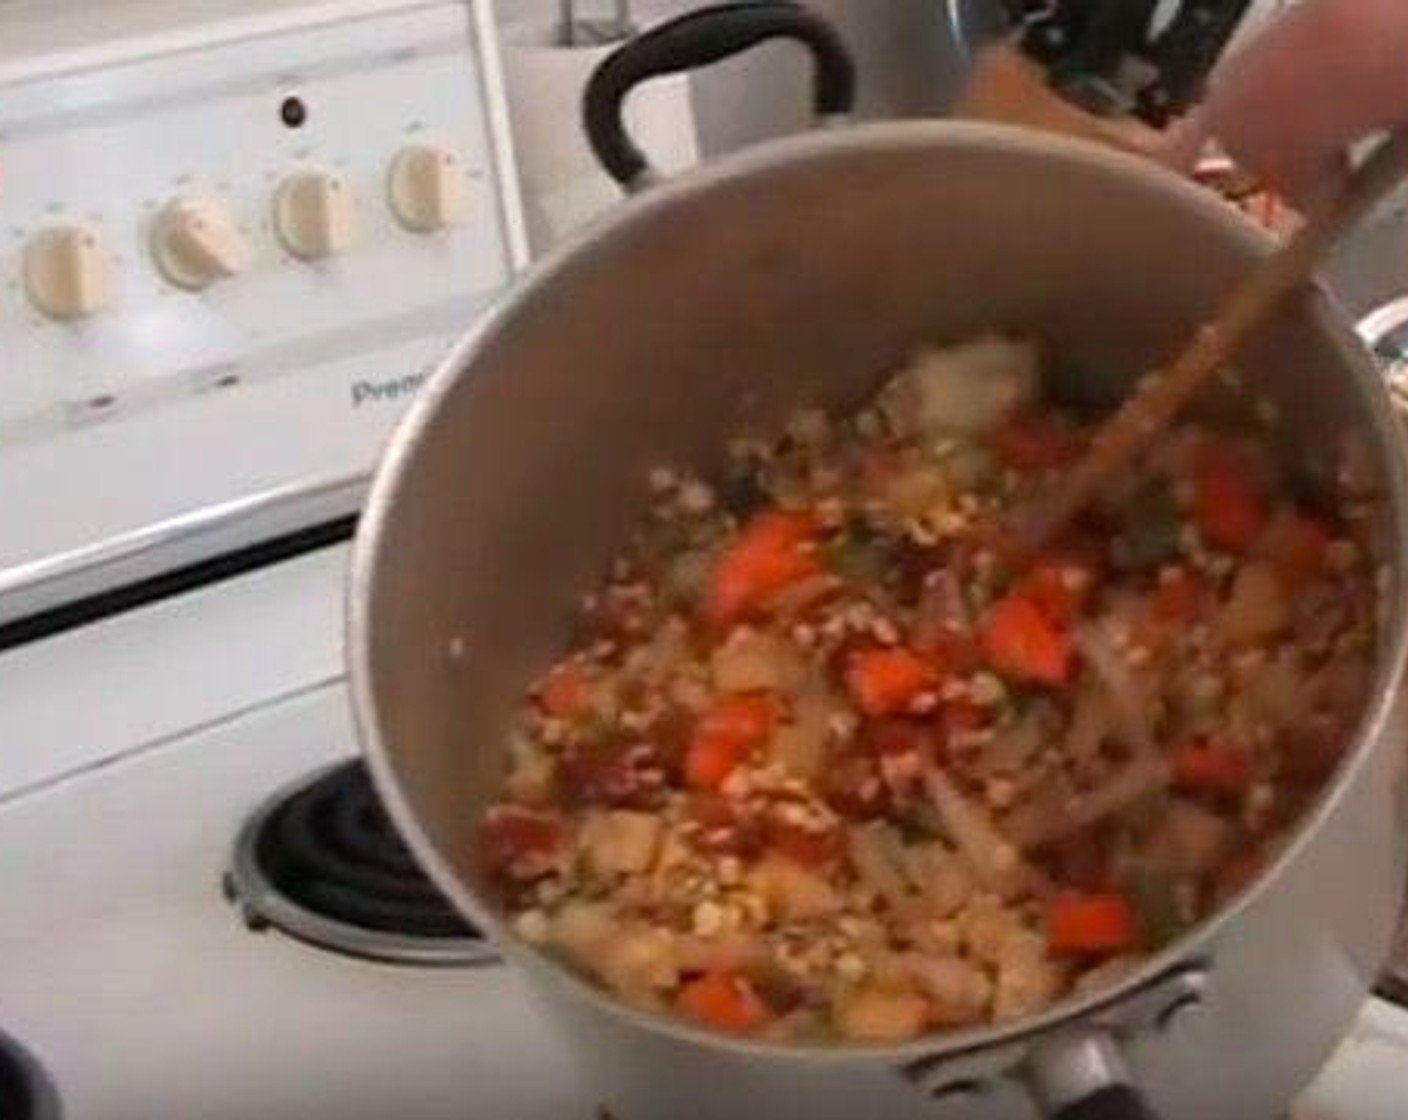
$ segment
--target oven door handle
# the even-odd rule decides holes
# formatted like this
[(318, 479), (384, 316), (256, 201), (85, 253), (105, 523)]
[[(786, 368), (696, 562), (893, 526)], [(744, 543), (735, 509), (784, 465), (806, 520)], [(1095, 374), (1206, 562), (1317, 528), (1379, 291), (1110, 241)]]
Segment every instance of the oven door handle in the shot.
[(0, 627), (231, 552), (357, 515), (370, 485), (370, 475), (359, 473), (276, 489), (178, 515), (109, 539), (0, 569)]

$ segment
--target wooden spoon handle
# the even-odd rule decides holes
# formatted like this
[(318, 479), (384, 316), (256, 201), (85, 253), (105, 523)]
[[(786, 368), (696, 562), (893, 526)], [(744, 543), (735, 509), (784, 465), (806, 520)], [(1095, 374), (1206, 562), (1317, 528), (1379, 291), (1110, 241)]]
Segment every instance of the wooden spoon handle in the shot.
[(1292, 237), (1241, 281), (1216, 315), (1165, 370), (1145, 378), (1126, 401), (1096, 432), (1086, 455), (1040, 503), (1019, 511), (1012, 525), (1019, 550), (1034, 551), (1050, 541), (1118, 471), (1126, 468), (1176, 417), (1192, 397), (1237, 354), (1250, 335), (1278, 309), (1283, 299), (1307, 282), (1342, 236), (1360, 221), (1390, 191), (1408, 175), (1408, 131), (1394, 133), (1355, 172), (1342, 190), (1312, 209), (1306, 221)]

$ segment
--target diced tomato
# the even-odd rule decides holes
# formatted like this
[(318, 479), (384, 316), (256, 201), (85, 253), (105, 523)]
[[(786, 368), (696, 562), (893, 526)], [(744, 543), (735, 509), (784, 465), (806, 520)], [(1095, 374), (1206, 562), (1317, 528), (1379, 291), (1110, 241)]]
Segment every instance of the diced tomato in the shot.
[(585, 714), (590, 710), (592, 702), (591, 683), (583, 667), (572, 662), (565, 662), (555, 667), (546, 675), (539, 688), (538, 695), (540, 704), (547, 715), (560, 719), (573, 719)]
[(1266, 868), (1266, 857), (1260, 850), (1251, 850), (1234, 856), (1218, 868), (1216, 880), (1216, 889), (1219, 900), (1225, 900), (1239, 894), (1253, 883)]
[(821, 867), (835, 862), (842, 855), (845, 845), (844, 834), (840, 828), (831, 826), (807, 827), (789, 820), (776, 811), (767, 818), (765, 828), (766, 844), (769, 850), (789, 858), (806, 867)]
[(1090, 829), (1061, 840), (1051, 846), (1050, 855), (1059, 871), (1060, 880), (1074, 889), (1087, 892), (1105, 892), (1115, 885), (1111, 847), (1109, 835), (1097, 829)]
[(868, 448), (860, 458), (859, 473), (862, 491), (868, 496), (878, 498), (885, 495), (898, 469), (899, 458), (893, 450), (886, 448)]
[(1028, 599), (1042, 610), (1053, 621), (1063, 624), (1072, 622), (1083, 608), (1094, 586), (1094, 572), (1090, 566), (1075, 556), (1054, 555), (1034, 562), (1013, 590)]
[(900, 602), (907, 604), (919, 603), (924, 598), (927, 580), (935, 571), (944, 567), (947, 562), (946, 551), (938, 546), (920, 544), (906, 536), (892, 542), (886, 542), (884, 559), (888, 564), (894, 583), (894, 590)]
[(853, 742), (854, 748), (869, 755), (875, 762), (874, 774), (879, 777), (885, 788), (883, 800), (892, 809), (898, 809), (923, 794), (923, 770), (925, 763), (940, 758), (943, 741), (942, 727), (935, 727), (931, 716), (922, 720), (892, 718), (867, 721), (860, 728)]
[(685, 781), (694, 789), (717, 789), (748, 756), (772, 737), (779, 715), (779, 703), (776, 695), (760, 692), (727, 697), (702, 716), (696, 726), (685, 757)]
[(1259, 537), (1267, 522), (1266, 504), (1253, 459), (1246, 449), (1228, 441), (1208, 441), (1198, 451), (1194, 471), (1194, 508), (1197, 524), (1204, 538), (1216, 548), (1235, 553), (1245, 553)]
[(869, 820), (884, 816), (892, 806), (890, 789), (884, 780), (877, 756), (861, 750), (853, 749), (835, 757), (822, 775), (822, 787), (828, 803), (838, 813), (852, 820)]
[(619, 586), (610, 586), (594, 597), (589, 608), (585, 612), (583, 622), (595, 638), (626, 642), (642, 637), (650, 625), (647, 612), (642, 611), (634, 594)]
[(547, 871), (566, 839), (567, 831), (563, 819), (559, 815), (510, 805), (499, 805), (491, 809), (478, 829), (478, 850), (485, 867), (490, 873), (512, 879), (529, 879), (538, 877)]
[(857, 745), (879, 757), (916, 753), (923, 754), (929, 745), (930, 734), (924, 725), (914, 720), (894, 718), (867, 720), (858, 731), (856, 739)]
[(1192, 622), (1198, 615), (1203, 593), (1201, 581), (1184, 567), (1171, 570), (1161, 577), (1151, 605), (1152, 614), (1157, 622), (1168, 625), (1182, 625)]
[(1103, 955), (1119, 953), (1135, 946), (1138, 940), (1138, 924), (1131, 902), (1121, 893), (1088, 893), (1066, 892), (1053, 898), (1047, 911), (1047, 938), (1050, 949), (1057, 953), (1075, 955)]
[(817, 525), (810, 515), (781, 511), (773, 511), (758, 516), (747, 525), (718, 561), (711, 576), (705, 609), (707, 619), (717, 626), (727, 626), (765, 607), (769, 600), (788, 587), (821, 571), (820, 563), (808, 547), (815, 535)]
[(991, 446), (1004, 465), (1020, 472), (1034, 472), (1054, 469), (1073, 463), (1082, 450), (1080, 438), (1071, 425), (1060, 418), (1036, 413), (1021, 412), (1011, 415), (990, 433)]
[(708, 973), (687, 983), (677, 997), (677, 1008), (685, 1016), (711, 1028), (729, 1033), (746, 1034), (759, 1030), (771, 1021), (772, 1015), (749, 981), (737, 972), (720, 970)]
[(1009, 595), (992, 606), (984, 623), (983, 644), (988, 660), (997, 671), (1014, 679), (1052, 686), (1063, 686), (1070, 678), (1073, 655), (1072, 643), (1067, 631), (1052, 621), (1031, 599), (1018, 595)]
[(919, 694), (933, 687), (936, 682), (935, 674), (929, 663), (913, 651), (900, 648), (874, 648), (857, 652), (850, 658), (846, 672), (846, 684), (856, 705), (866, 716), (879, 717), (895, 714), (906, 710)]
[(1319, 720), (1312, 719), (1286, 736), (1282, 749), (1283, 776), (1306, 786), (1318, 786), (1328, 779), (1342, 761), (1346, 744), (1344, 737), (1337, 729)]
[(944, 704), (940, 718), (943, 728), (949, 736), (980, 730), (988, 725), (992, 718), (990, 711), (982, 706), (966, 701), (954, 701)]
[(757, 822), (744, 813), (740, 806), (716, 793), (702, 792), (691, 795), (686, 810), (687, 816), (693, 827), (688, 830), (690, 841), (701, 850), (714, 854), (724, 855), (747, 856), (754, 854), (762, 844), (761, 830)]
[(973, 636), (951, 628), (944, 628), (924, 636), (922, 640), (915, 643), (915, 650), (925, 658), (939, 677), (970, 674), (979, 668), (982, 662), (982, 652), (980, 644)]
[(1266, 554), (1286, 588), (1294, 591), (1314, 581), (1325, 573), (1332, 534), (1320, 520), (1304, 514), (1293, 513), (1276, 519), (1268, 529), (1265, 541)]
[(1173, 780), (1175, 787), (1185, 792), (1196, 793), (1237, 795), (1245, 791), (1253, 780), (1253, 770), (1251, 758), (1246, 752), (1238, 748), (1215, 742), (1197, 740), (1185, 744), (1176, 751), (1173, 758)]
[(663, 796), (668, 779), (668, 768), (659, 748), (651, 743), (622, 741), (583, 744), (565, 752), (559, 771), (561, 789), (570, 802), (578, 805), (638, 809), (655, 808)]

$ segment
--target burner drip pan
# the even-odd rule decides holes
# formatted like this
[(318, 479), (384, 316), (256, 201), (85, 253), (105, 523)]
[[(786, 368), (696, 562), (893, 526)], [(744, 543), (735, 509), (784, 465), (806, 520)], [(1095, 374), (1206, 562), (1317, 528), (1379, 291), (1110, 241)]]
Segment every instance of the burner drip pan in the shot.
[(457, 966), (483, 963), (497, 959), (490, 945), (464, 921), (421, 871), (386, 815), (361, 760), (337, 764), (280, 792), (263, 804), (242, 827), (224, 884), (227, 897), (239, 906), (250, 929), (276, 928), (303, 941), (360, 958), (400, 964)]

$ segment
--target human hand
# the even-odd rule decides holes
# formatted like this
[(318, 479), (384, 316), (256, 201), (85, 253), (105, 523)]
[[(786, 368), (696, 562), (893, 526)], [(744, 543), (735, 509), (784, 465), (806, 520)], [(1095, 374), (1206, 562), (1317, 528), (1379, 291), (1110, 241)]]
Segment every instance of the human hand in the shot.
[(1355, 142), (1376, 131), (1408, 123), (1408, 3), (1403, 0), (1305, 0), (1278, 18), (1260, 37), (1227, 61), (1215, 77), (1206, 103), (1181, 131), (1185, 150), (1208, 138), (1216, 139), (1234, 160), (1280, 194), (1303, 207), (1338, 186), (1347, 172), (1346, 151)]

